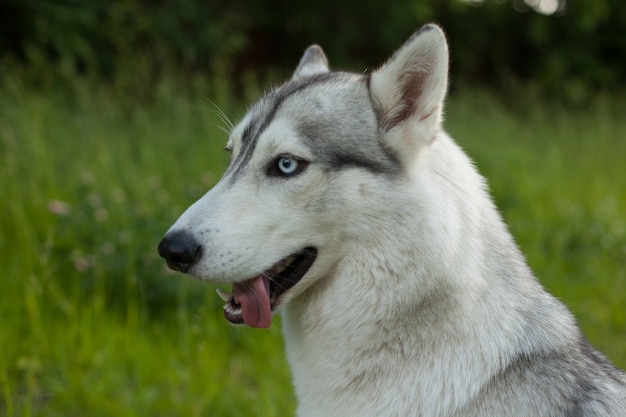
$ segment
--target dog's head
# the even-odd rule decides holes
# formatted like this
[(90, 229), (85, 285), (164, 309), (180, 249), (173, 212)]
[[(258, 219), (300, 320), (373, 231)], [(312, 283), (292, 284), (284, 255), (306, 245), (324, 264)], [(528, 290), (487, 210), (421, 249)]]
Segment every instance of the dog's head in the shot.
[(444, 36), (439, 27), (428, 25), (421, 29), (377, 71), (369, 75), (329, 71), (325, 55), (318, 46), (308, 47), (291, 80), (262, 97), (231, 132), (227, 147), (231, 154), (230, 164), (219, 183), (185, 212), (171, 228), (159, 245), (159, 252), (171, 268), (211, 282), (233, 283), (233, 294), (220, 293), (225, 300), (225, 316), (229, 321), (257, 327), (269, 327), (272, 312), (280, 305), (302, 293), (317, 281), (326, 277), (338, 261), (349, 254), (348, 243), (365, 238), (367, 229), (375, 236), (377, 227), (384, 227), (385, 207), (381, 207), (380, 199), (397, 185), (421, 147), (431, 142), (440, 129), (442, 105), (447, 83), (448, 52)]

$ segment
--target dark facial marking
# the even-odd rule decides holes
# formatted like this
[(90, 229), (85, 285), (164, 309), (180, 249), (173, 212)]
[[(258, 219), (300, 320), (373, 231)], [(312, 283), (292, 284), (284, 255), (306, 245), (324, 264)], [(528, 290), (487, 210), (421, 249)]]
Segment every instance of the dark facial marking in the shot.
[(290, 97), (304, 90), (319, 84), (327, 82), (335, 78), (337, 73), (326, 73), (318, 74), (311, 77), (293, 80), (274, 90), (262, 98), (256, 103), (250, 111), (254, 113), (259, 112), (252, 119), (248, 125), (244, 130), (242, 137), (242, 148), (236, 160), (234, 160), (228, 168), (225, 175), (231, 175), (231, 181), (238, 177), (251, 159), (259, 138), (273, 120), (276, 114), (286, 100)]
[(332, 111), (336, 106), (320, 110), (312, 109), (309, 117), (303, 118), (297, 128), (300, 136), (306, 139), (308, 146), (316, 156), (316, 160), (328, 171), (335, 171), (347, 168), (361, 168), (377, 174), (399, 174), (402, 168), (398, 156), (385, 146), (382, 136), (382, 131), (375, 111), (371, 105), (369, 86), (369, 75), (361, 77), (361, 84), (355, 82), (345, 93), (345, 100), (341, 104), (341, 111)]

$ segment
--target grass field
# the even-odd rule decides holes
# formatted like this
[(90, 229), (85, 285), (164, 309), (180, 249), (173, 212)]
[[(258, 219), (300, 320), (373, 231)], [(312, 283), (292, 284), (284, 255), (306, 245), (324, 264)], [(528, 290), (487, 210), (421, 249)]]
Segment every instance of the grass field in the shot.
[[(182, 210), (212, 186), (228, 160), (222, 149), (226, 137), (212, 101), (233, 118), (240, 116), (247, 105), (231, 98), (228, 85), (216, 81), (187, 88), (166, 81), (153, 86), (154, 96), (139, 98), (120, 88), (80, 80), (69, 86), (35, 89), (12, 77), (0, 85), (0, 181), (3, 196), (0, 206), (0, 262), (4, 268), (0, 296), (0, 416), (292, 416), (294, 400), (283, 352), (279, 320), (268, 331), (227, 326), (214, 288), (168, 272), (155, 251), (160, 238)], [(480, 171), (488, 178), (496, 201), (541, 282), (573, 310), (590, 340), (620, 366), (626, 367), (626, 121), (626, 101), (603, 97), (583, 109), (567, 110), (536, 99), (498, 98), (475, 91), (459, 92), (448, 103), (446, 128), (475, 160)]]

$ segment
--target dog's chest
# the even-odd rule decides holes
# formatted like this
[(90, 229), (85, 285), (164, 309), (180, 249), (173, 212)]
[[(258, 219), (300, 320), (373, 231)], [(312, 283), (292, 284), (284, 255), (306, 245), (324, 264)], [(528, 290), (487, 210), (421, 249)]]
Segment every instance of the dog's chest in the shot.
[[(421, 339), (400, 326), (384, 325), (372, 320), (368, 326), (354, 317), (354, 327), (347, 326), (342, 329), (337, 316), (332, 324), (310, 328), (305, 331), (294, 323), (290, 310), (285, 316), (283, 322), (287, 353), (290, 364), (299, 405), (298, 417), (320, 417), (339, 416), (343, 417), (437, 416), (451, 415), (472, 397), (488, 376), (483, 370), (489, 367), (462, 357), (462, 351), (432, 340)], [(470, 378), (455, 379), (454, 375), (474, 375)]]

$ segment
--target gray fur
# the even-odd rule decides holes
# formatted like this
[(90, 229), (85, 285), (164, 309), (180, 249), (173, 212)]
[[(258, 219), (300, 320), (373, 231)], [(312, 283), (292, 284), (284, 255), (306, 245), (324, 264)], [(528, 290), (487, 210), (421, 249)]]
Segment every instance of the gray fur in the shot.
[[(231, 181), (235, 181), (245, 169), (253, 154), (259, 137), (277, 116), (282, 112), (290, 114), (293, 110), (292, 106), (294, 101), (298, 101), (297, 106), (307, 106), (308, 116), (299, 123), (298, 130), (318, 159), (330, 171), (353, 167), (363, 168), (374, 173), (397, 174), (401, 171), (398, 157), (377, 138), (379, 133), (374, 110), (369, 106), (362, 106), (363, 101), (368, 100), (369, 77), (365, 75), (356, 78), (356, 89), (354, 84), (355, 78), (354, 74), (333, 72), (331, 73), (317, 73), (311, 76), (296, 78), (266, 95), (250, 109), (251, 120), (244, 130), (241, 140), (242, 150), (228, 168), (226, 174), (230, 176)], [(330, 108), (338, 103), (322, 104), (326, 102), (316, 87), (322, 86), (333, 89), (346, 88), (353, 97), (353, 103), (342, 103), (335, 109)], [(341, 124), (349, 125), (349, 129), (336, 129)], [(319, 117), (324, 117), (325, 123), (319, 124)], [(342, 135), (343, 130), (348, 134)]]
[(298, 66), (294, 72), (293, 79), (309, 77), (319, 74), (329, 72), (328, 63), (327, 59), (321, 47), (317, 45), (313, 45), (308, 47), (303, 56)]

